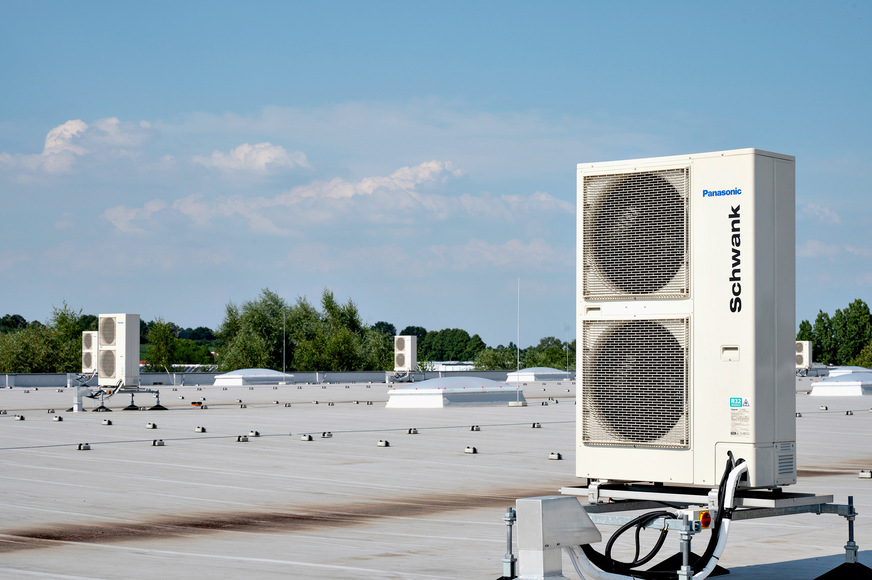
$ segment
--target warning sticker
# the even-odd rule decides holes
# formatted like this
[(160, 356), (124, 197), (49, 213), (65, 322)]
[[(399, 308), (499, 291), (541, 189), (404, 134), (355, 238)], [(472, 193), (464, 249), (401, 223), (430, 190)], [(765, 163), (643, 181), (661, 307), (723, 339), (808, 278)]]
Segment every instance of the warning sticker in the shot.
[(742, 407), (733, 407), (730, 409), (731, 413), (730, 418), (730, 435), (736, 437), (750, 437), (751, 433), (750, 424), (751, 426), (751, 415), (749, 406), (744, 406)]

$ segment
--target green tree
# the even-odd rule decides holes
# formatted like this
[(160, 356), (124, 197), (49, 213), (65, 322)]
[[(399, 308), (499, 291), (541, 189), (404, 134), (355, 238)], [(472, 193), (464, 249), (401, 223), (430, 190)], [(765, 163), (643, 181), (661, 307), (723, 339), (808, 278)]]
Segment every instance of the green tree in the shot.
[(812, 327), (811, 323), (807, 320), (802, 320), (799, 325), (799, 329), (796, 336), (796, 341), (814, 341)]
[(424, 337), (425, 337), (428, 331), (424, 327), (418, 326), (407, 326), (401, 331), (400, 331), (399, 335), (404, 336), (416, 336), (419, 344)]
[(14, 332), (0, 334), (0, 373), (37, 373), (56, 372), (56, 343), (54, 333), (47, 326), (35, 327), (28, 327)]
[(383, 333), (390, 337), (397, 336), (396, 327), (392, 324), (384, 321), (380, 321), (373, 324), (372, 329)]
[(146, 370), (149, 372), (171, 372), (173, 363), (176, 362), (176, 345), (177, 339), (174, 333), (172, 324), (164, 321), (161, 317), (149, 323), (148, 340), (151, 346), (148, 350), (146, 356)]
[(812, 329), (813, 345), (813, 350), (818, 362), (825, 364), (835, 364), (837, 348), (834, 339), (831, 319), (828, 314), (820, 310), (816, 318)]
[(862, 299), (856, 299), (843, 310), (836, 310), (832, 320), (833, 339), (836, 347), (836, 364), (845, 365), (859, 355), (861, 351), (872, 339), (872, 323), (870, 323), (870, 313), (868, 305)]
[(53, 369), (40, 372), (52, 372), (71, 373), (81, 371), (82, 357), (82, 331), (97, 330), (97, 318), (92, 315), (83, 315), (81, 309), (77, 311), (72, 308), (64, 301), (61, 307), (53, 307), (47, 326), (51, 334), (56, 351)]
[(23, 329), (27, 327), (27, 322), (25, 318), (18, 314), (5, 314), (0, 321), (0, 333), (7, 333)]
[(516, 360), (517, 354), (514, 345), (510, 343), (508, 347), (500, 345), (494, 348), (486, 348), (480, 351), (476, 356), (474, 360), (476, 370), (515, 370), (517, 365)]
[(201, 344), (196, 341), (188, 339), (177, 339), (175, 343), (175, 354), (173, 360), (174, 364), (198, 364), (207, 365), (214, 364), (215, 360), (212, 354), (211, 347), (207, 344)]
[[(54, 307), (46, 325), (34, 321), (24, 327), (18, 326), (14, 332), (0, 333), (0, 372), (17, 373), (58, 373), (77, 372), (81, 370), (81, 356), (82, 332), (86, 330), (96, 330), (96, 317), (89, 315), (82, 315), (81, 310), (75, 311), (65, 301), (61, 307)], [(21, 322), (15, 318), (15, 325)]]
[(522, 368), (541, 367), (547, 367), (559, 369), (566, 368), (569, 355), (575, 353), (569, 353), (569, 346), (555, 337), (550, 336), (541, 339), (538, 345), (525, 349), (522, 353)]
[(362, 346), (364, 365), (363, 370), (393, 370), (393, 338), (394, 334), (387, 334), (373, 329), (366, 332), (363, 341)]

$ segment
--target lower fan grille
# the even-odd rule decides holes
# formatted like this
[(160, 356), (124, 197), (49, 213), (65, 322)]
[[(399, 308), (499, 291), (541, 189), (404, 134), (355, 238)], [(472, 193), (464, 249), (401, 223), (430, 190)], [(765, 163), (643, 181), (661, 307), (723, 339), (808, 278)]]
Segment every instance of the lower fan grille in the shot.
[(115, 378), (116, 372), (116, 354), (114, 350), (106, 350), (99, 353), (99, 374), (101, 378)]
[(688, 319), (634, 320), (624, 321), (604, 320), (584, 321), (583, 326), (582, 417), (582, 439), (587, 444), (634, 446), (665, 448), (689, 448)]

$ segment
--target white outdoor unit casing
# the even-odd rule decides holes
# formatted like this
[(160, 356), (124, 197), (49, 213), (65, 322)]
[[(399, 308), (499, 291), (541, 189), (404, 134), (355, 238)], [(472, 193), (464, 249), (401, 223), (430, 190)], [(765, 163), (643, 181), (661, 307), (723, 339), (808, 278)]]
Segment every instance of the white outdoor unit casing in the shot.
[(578, 320), (577, 475), (585, 478), (716, 487), (730, 452), (749, 463), (749, 487), (773, 487), (796, 482), (794, 353), (795, 284), (794, 157), (752, 149), (578, 165), (577, 316)]
[(128, 387), (138, 387), (140, 383), (139, 363), (140, 345), (140, 318), (138, 314), (100, 314), (98, 318), (98, 383), (100, 387), (115, 387), (121, 380), (121, 386)]
[(394, 361), (395, 371), (411, 372), (417, 370), (417, 336), (413, 335), (409, 336), (394, 336)]
[(795, 346), (796, 348), (795, 369), (809, 369), (813, 361), (812, 358), (812, 341), (796, 341)]
[(97, 372), (98, 356), (98, 331), (82, 331), (82, 373), (92, 373)]

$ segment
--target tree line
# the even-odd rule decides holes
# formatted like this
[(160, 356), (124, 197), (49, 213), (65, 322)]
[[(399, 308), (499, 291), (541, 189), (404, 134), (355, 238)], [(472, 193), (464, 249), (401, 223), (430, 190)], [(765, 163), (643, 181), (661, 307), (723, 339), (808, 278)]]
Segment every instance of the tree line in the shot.
[[(225, 307), (224, 318), (216, 331), (207, 327), (185, 328), (160, 318), (150, 321), (140, 320), (141, 360), (146, 361), (145, 370), (152, 372), (170, 371), (179, 365), (193, 364), (214, 365), (222, 372), (246, 368), (267, 368), (289, 372), (324, 371), (393, 370), (393, 335), (413, 335), (417, 337), (419, 367), (426, 371), (436, 361), (472, 361), (478, 370), (514, 370), (518, 365), (518, 351), (515, 345), (488, 347), (479, 335), (455, 327), (430, 331), (420, 326), (407, 326), (398, 332), (393, 324), (383, 321), (368, 325), (363, 322), (357, 305), (351, 300), (339, 302), (330, 290), (324, 290), (318, 307), (301, 297), (291, 304), (267, 287), (255, 298), (238, 305), (231, 301)], [(54, 308), (48, 322), (27, 321), (18, 314), (0, 317), (0, 373), (41, 372), (52, 373), (79, 372), (81, 368), (81, 332), (98, 329), (98, 317), (76, 311), (64, 302), (62, 307)], [(553, 337), (545, 337), (537, 345), (520, 350), (521, 367), (548, 366), (556, 368), (575, 368), (575, 341), (564, 343)]]
[(869, 307), (862, 299), (856, 299), (843, 309), (837, 309), (832, 316), (820, 310), (813, 324), (806, 320), (800, 321), (796, 341), (812, 341), (812, 361), (829, 365), (852, 365), (872, 368), (872, 318)]

